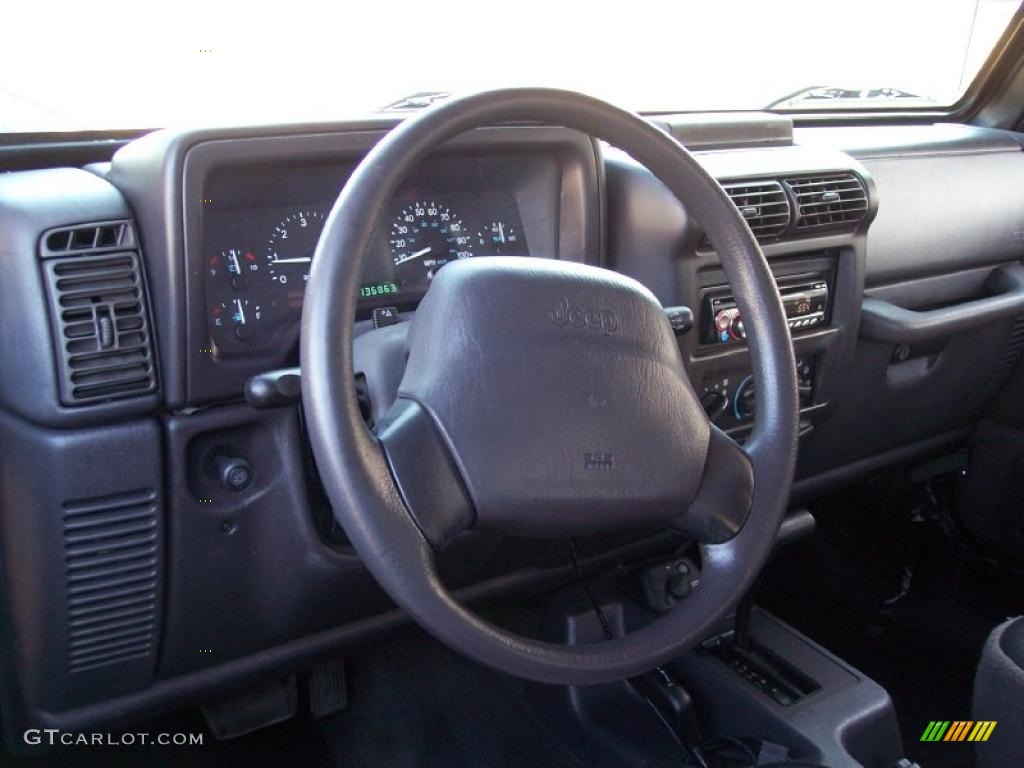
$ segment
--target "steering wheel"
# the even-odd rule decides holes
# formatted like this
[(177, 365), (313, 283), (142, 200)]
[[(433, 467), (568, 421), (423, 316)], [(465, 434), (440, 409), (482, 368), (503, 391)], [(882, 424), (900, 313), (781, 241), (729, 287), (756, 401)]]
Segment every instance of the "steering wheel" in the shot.
[[(480, 663), (535, 681), (573, 685), (618, 681), (664, 663), (703, 640), (749, 588), (769, 553), (786, 508), (794, 469), (798, 430), (798, 402), (793, 351), (778, 290), (756, 240), (725, 192), (678, 141), (638, 116), (582, 94), (550, 89), (512, 89), (484, 92), (437, 104), (405, 120), (374, 147), (351, 175), (326, 221), (312, 264), (301, 321), (302, 400), (313, 450), (334, 513), (366, 566), (393, 600), (434, 637)], [(686, 375), (676, 339), (659, 301), (640, 283), (608, 270), (542, 258), (494, 257), (453, 261), (438, 272), (411, 322), (407, 365), (397, 400), (372, 433), (363, 422), (354, 388), (353, 325), (364, 260), (379, 221), (404, 176), (441, 143), (469, 129), (515, 121), (540, 122), (573, 128), (616, 145), (648, 168), (704, 226), (716, 246), (744, 319), (759, 396), (751, 438), (741, 447), (709, 422)], [(566, 537), (648, 525), (667, 525), (692, 537), (701, 545), (702, 583), (672, 611), (624, 637), (592, 644), (558, 645), (530, 639), (489, 624), (455, 602), (436, 575), (436, 554), (466, 529), (535, 537)]]

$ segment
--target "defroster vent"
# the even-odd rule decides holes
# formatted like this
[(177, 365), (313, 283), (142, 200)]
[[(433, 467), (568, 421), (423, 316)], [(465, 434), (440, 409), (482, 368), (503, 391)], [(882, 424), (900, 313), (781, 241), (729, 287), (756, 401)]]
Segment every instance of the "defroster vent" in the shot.
[(74, 253), (94, 252), (115, 249), (135, 248), (134, 230), (128, 220), (118, 220), (70, 227), (64, 227), (48, 231), (42, 238), (41, 249), (44, 257)]
[(155, 367), (147, 300), (138, 254), (134, 251), (106, 252), (44, 259), (43, 264), (48, 286), (60, 374), (61, 401), (65, 405), (76, 405), (139, 395), (154, 391), (156, 387)]
[(75, 672), (152, 654), (154, 646), (159, 555), (158, 495), (152, 490), (143, 489), (115, 496), (68, 501), (63, 506), (63, 522), (68, 611), (69, 670)]

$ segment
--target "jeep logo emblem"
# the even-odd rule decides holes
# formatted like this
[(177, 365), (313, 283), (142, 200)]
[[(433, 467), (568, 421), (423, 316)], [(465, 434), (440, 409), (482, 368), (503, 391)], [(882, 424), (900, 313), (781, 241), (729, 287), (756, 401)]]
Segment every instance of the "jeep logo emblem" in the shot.
[(563, 298), (559, 302), (556, 309), (548, 313), (549, 320), (556, 325), (591, 329), (607, 336), (617, 332), (619, 326), (618, 317), (613, 310), (572, 306), (568, 300)]

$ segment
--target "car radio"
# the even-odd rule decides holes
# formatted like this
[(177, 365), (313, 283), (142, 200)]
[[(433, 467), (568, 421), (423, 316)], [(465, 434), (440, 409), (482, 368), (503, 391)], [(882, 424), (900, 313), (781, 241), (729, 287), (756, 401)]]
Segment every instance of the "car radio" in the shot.
[[(780, 283), (779, 289), (790, 331), (810, 329), (826, 324), (829, 307), (829, 286), (825, 279), (817, 278)], [(706, 344), (726, 344), (742, 341), (746, 336), (740, 312), (732, 295), (720, 293), (720, 289), (709, 289), (703, 300), (702, 342)]]

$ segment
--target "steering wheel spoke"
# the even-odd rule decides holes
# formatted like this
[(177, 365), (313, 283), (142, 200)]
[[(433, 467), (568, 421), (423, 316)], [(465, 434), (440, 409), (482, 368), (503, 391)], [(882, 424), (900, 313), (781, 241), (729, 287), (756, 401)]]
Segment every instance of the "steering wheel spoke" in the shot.
[(704, 472), (697, 493), (686, 512), (671, 523), (671, 527), (689, 535), (701, 544), (720, 544), (730, 540), (741, 530), (749, 515), (753, 498), (754, 484), (753, 464), (741, 446), (712, 424)]
[(386, 456), (396, 485), (411, 516), (425, 538), (439, 552), (460, 533), (472, 526), (475, 515), (472, 502), (460, 472), (430, 416), (420, 403), (402, 397), (390, 410), (385, 421), (378, 430), (378, 438)]

